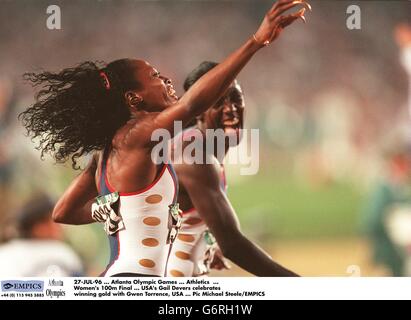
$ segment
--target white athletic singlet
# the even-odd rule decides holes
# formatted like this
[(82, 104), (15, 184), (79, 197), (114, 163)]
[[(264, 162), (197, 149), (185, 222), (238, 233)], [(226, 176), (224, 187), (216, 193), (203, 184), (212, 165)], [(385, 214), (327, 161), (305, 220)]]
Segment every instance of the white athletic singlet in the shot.
[[(174, 277), (196, 277), (205, 275), (209, 273), (210, 265), (213, 253), (216, 247), (215, 239), (198, 212), (195, 208), (192, 208), (182, 213), (182, 220), (178, 235), (172, 246), (169, 259), (167, 266), (167, 276)], [(225, 173), (223, 165), (221, 165), (221, 181), (220, 186), (225, 192), (227, 188)], [(183, 132), (184, 135), (195, 135), (196, 133), (192, 131), (197, 129), (190, 128)]]
[[(111, 276), (123, 273), (153, 276), (164, 276), (170, 249), (170, 244), (168, 240), (172, 224), (169, 206), (176, 203), (178, 189), (177, 178), (171, 165), (164, 164), (159, 176), (151, 185), (140, 191), (131, 193), (119, 193), (119, 206), (118, 211), (125, 226), (109, 237), (111, 252), (110, 262), (102, 276)], [(116, 191), (108, 183), (106, 173), (106, 165), (107, 159), (103, 156), (102, 168), (100, 178), (100, 195), (106, 195)]]

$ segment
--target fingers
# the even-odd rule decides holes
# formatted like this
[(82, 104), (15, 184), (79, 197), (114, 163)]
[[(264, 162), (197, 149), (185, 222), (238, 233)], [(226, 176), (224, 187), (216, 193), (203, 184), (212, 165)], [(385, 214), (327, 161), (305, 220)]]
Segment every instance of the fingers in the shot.
[(231, 265), (228, 263), (227, 259), (226, 259), (222, 256), (215, 259), (214, 258), (213, 264), (213, 268), (218, 270), (227, 269), (227, 270), (231, 269)]
[(210, 266), (211, 269), (214, 269), (221, 270), (219, 269), (220, 261), (218, 258), (214, 257), (215, 258), (211, 261)]
[(306, 20), (304, 15), (306, 10), (307, 9), (303, 8), (299, 10), (299, 11), (289, 15), (281, 16), (277, 18), (278, 20), (276, 21), (280, 28), (284, 28), (294, 22), (295, 20), (300, 19), (305, 23), (306, 23)]
[(305, 23), (306, 23), (306, 19), (304, 15), (301, 15), (297, 18), (299, 18)]
[[(300, 19), (304, 22), (306, 22), (304, 15), (307, 10), (311, 10), (311, 6), (304, 0), (278, 0), (272, 7), (265, 17), (259, 29), (253, 36), (254, 41), (261, 46), (266, 46), (276, 39), (281, 33), (284, 28), (294, 22), (295, 20)], [(288, 10), (293, 9), (299, 5), (301, 9), (296, 12), (286, 15), (282, 15)]]
[(305, 2), (302, 0), (294, 0), (292, 1), (288, 1), (279, 5), (273, 12), (273, 15), (276, 16), (280, 15), (286, 11), (296, 6), (301, 5), (306, 9), (310, 11), (312, 10), (312, 9), (309, 3)]
[[(306, 22), (306, 20), (304, 15), (306, 10), (307, 9), (303, 8), (301, 9), (297, 12), (293, 14), (290, 15), (290, 20), (291, 18), (293, 19), (295, 18), (296, 19), (300, 18), (305, 24)], [(292, 22), (295, 20), (290, 21)]]
[(223, 265), (219, 262), (217, 262), (210, 265), (211, 270), (212, 269), (217, 270), (221, 270), (223, 269)]
[(279, 0), (275, 2), (269, 11), (270, 14), (274, 13), (275, 10), (278, 9), (279, 6), (290, 3), (295, 1), (297, 0)]
[(304, 8), (295, 13), (285, 16), (281, 19), (280, 24), (283, 28), (289, 25), (295, 21), (295, 20), (300, 19), (305, 23), (306, 23), (306, 19), (304, 15), (305, 13), (305, 8)]
[(298, 19), (301, 19), (305, 24), (306, 22), (304, 15), (305, 13), (306, 8), (301, 8), (298, 12), (291, 14), (283, 16), (277, 17), (274, 21), (274, 25), (275, 23), (276, 27), (272, 32), (267, 43), (271, 43), (272, 42), (277, 38), (284, 28), (291, 24)]
[(287, 0), (284, 2), (278, 2), (276, 6), (272, 9), (270, 10), (269, 15), (272, 19), (274, 19), (288, 10), (293, 8), (299, 5), (301, 5), (306, 9), (310, 11), (312, 10), (311, 5), (303, 0)]
[(226, 261), (222, 260), (218, 260), (210, 265), (210, 268), (217, 270), (230, 269), (231, 267)]
[(229, 264), (227, 260), (223, 258), (222, 263), (223, 261), (223, 268), (228, 269), (226, 270), (230, 270), (231, 268), (230, 262)]
[(307, 10), (312, 11), (312, 9), (311, 5), (307, 2), (304, 1), (306, 0), (302, 0), (301, 3)]

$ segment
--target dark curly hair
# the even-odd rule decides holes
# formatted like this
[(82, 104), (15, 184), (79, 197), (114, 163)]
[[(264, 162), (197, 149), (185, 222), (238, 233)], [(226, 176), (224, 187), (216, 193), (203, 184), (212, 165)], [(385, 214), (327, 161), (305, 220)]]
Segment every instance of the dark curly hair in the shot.
[(31, 82), (34, 87), (41, 86), (40, 90), (35, 97), (35, 103), (18, 116), (27, 130), (27, 134), (34, 140), (38, 138), (36, 149), (41, 150), (41, 159), (47, 153), (51, 154), (57, 163), (64, 163), (71, 157), (73, 169), (78, 169), (77, 160), (82, 156), (95, 150), (102, 150), (110, 143), (116, 131), (130, 119), (130, 113), (125, 103), (124, 94), (127, 90), (136, 89), (140, 86), (132, 75), (134, 71), (131, 67), (133, 60), (129, 59), (120, 59), (112, 62), (106, 66), (101, 62), (86, 61), (72, 68), (67, 68), (57, 73), (48, 72), (34, 73), (24, 73), (24, 79)]

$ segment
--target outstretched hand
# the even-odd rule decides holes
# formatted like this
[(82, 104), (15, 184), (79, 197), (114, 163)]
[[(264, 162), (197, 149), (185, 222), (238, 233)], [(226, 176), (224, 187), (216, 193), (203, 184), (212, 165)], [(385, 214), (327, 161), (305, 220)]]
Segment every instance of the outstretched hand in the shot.
[[(280, 34), (284, 28), (293, 23), (296, 19), (302, 19), (305, 23), (305, 19), (304, 15), (306, 10), (307, 9), (311, 11), (311, 6), (304, 0), (278, 0), (266, 14), (262, 23), (257, 31), (253, 36), (255, 41), (261, 45), (265, 46), (269, 44), (275, 40)], [(283, 15), (284, 12), (298, 6), (304, 6), (300, 10), (294, 13), (286, 15)]]

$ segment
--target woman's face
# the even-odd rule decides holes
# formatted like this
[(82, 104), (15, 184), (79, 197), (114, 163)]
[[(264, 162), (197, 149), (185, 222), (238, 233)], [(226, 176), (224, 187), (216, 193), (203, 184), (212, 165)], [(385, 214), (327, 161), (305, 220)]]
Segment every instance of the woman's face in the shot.
[(134, 79), (142, 86), (135, 92), (143, 98), (142, 105), (142, 109), (151, 112), (160, 112), (178, 101), (178, 98), (175, 93), (171, 80), (161, 74), (147, 62), (142, 60), (135, 60), (132, 67), (134, 68), (133, 75)]
[(237, 81), (234, 81), (227, 90), (225, 95), (212, 107), (205, 112), (202, 116), (201, 119), (207, 129), (223, 129), (227, 134), (231, 131), (235, 132), (239, 137), (239, 130), (243, 128), (244, 107), (245, 109), (244, 100), (244, 96), (241, 88)]

